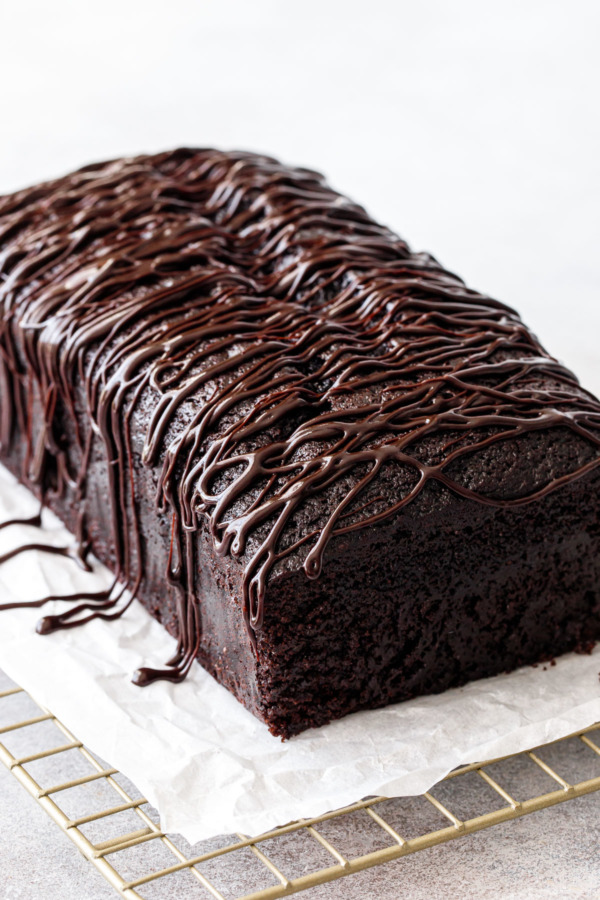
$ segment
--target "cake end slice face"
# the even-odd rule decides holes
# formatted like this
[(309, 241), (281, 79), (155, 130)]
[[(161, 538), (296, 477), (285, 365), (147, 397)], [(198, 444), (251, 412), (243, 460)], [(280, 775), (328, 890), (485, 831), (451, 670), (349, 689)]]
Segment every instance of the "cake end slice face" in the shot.
[(598, 491), (600, 467), (600, 402), (548, 353), (514, 310), (471, 288), (427, 254), (418, 252), (315, 174), (253, 153), (184, 149), (102, 163), (0, 199), (0, 458), (78, 537), (83, 555), (91, 551), (115, 573), (113, 589), (69, 603), (41, 623), (44, 633), (102, 616), (118, 617), (133, 595), (177, 638), (176, 653), (162, 669), (141, 666), (134, 678), (143, 687), (162, 677), (178, 682), (197, 660), (277, 734), (286, 737), (359, 709), (377, 707), (590, 646), (598, 637)]
[[(283, 576), (273, 583), (258, 647), (266, 662), (260, 682), (264, 717), (272, 731), (286, 737), (357, 710), (379, 707), (425, 694), (437, 693), (472, 680), (508, 672), (520, 666), (547, 661), (568, 651), (587, 652), (600, 637), (600, 474), (597, 469), (526, 505), (497, 507), (455, 497), (436, 487), (424, 493), (413, 509), (366, 532), (340, 537), (333, 545), (320, 579), (309, 581), (301, 570)], [(543, 435), (548, 448), (553, 436)], [(524, 466), (528, 455), (518, 458)]]

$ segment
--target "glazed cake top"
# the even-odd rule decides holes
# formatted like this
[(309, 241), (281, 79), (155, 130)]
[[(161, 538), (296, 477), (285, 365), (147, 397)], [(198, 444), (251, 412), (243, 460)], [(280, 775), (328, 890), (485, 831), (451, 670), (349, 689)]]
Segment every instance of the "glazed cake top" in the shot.
[[(30, 478), (43, 485), (47, 456), (54, 459), (53, 471), (77, 484), (84, 502), (88, 442), (101, 441), (109, 458), (115, 547), (121, 576), (131, 580), (128, 557), (135, 534), (136, 467), (141, 463), (159, 471), (157, 505), (172, 518), (170, 579), (184, 592), (191, 590), (191, 536), (205, 518), (218, 551), (243, 562), (244, 612), (250, 631), (260, 628), (267, 578), (277, 564), (295, 554), (311, 579), (319, 574), (326, 545), (333, 536), (385, 520), (409, 504), (434, 482), (456, 495), (492, 505), (528, 503), (599, 464), (600, 406), (543, 348), (513, 310), (469, 288), (427, 254), (412, 252), (404, 241), (376, 222), (359, 206), (330, 189), (319, 174), (249, 153), (183, 150), (97, 164), (60, 179), (0, 199), (1, 410), (0, 441), (8, 443), (16, 416), (28, 429), (30, 374), (46, 403), (43, 446), (30, 447)], [(514, 488), (471, 480), (465, 474), (486, 450), (540, 431), (569, 429), (590, 451)], [(57, 431), (57, 416), (71, 416), (80, 435), (73, 385), (82, 384), (93, 430), (81, 440), (82, 471), (70, 472)], [(131, 434), (132, 415), (143, 409), (144, 433)], [(22, 352), (10, 335), (19, 330)]]

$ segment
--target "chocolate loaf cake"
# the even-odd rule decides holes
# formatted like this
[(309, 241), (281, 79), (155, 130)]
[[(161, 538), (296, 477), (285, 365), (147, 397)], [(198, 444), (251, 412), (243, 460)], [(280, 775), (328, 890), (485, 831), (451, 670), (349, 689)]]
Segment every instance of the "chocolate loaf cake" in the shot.
[(185, 149), (89, 166), (71, 175), (0, 199), (0, 460), (76, 533), (83, 559), (90, 550), (115, 573), (111, 591), (65, 598), (64, 611), (41, 619), (40, 632), (120, 615), (135, 596), (178, 640), (176, 656), (161, 670), (141, 668), (134, 676), (140, 686), (159, 678), (182, 679), (196, 659), (277, 735), (286, 737), (349, 713), (428, 693), (588, 646), (600, 636), (600, 404), (545, 350), (513, 310), (467, 287), (427, 254), (412, 252), (405, 242), (327, 186), (319, 175), (252, 154)]

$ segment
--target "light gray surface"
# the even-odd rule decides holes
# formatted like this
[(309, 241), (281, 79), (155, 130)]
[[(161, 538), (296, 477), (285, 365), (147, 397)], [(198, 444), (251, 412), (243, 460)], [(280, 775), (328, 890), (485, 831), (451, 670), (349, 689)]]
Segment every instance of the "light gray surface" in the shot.
[[(547, 897), (600, 899), (600, 792), (455, 841), (303, 893), (307, 900), (392, 900), (449, 897), (543, 900)], [(0, 900), (109, 900), (117, 895), (9, 773), (0, 765)], [(201, 869), (228, 898), (267, 886), (271, 878), (248, 852), (220, 858)], [(502, 803), (474, 774), (437, 786), (432, 792), (458, 816), (465, 818), (498, 808)], [(321, 833), (350, 858), (390, 843), (363, 813), (319, 826)], [(295, 836), (264, 847), (275, 863), (290, 877), (331, 864), (331, 860), (311, 839)], [(413, 798), (388, 802), (378, 809), (392, 826), (407, 838), (446, 825), (424, 799)], [(600, 775), (600, 758), (578, 741), (569, 741), (539, 753), (562, 777), (573, 782)], [(554, 789), (554, 783), (531, 762), (521, 759), (499, 764), (491, 773), (515, 798), (523, 798)], [(115, 863), (125, 877), (135, 877), (173, 863), (173, 859), (156, 840), (115, 858)], [(115, 804), (100, 783), (60, 794), (60, 803), (69, 815), (77, 816)], [(29, 770), (45, 786), (87, 773), (76, 750), (74, 758), (63, 755), (29, 765)], [(43, 732), (56, 727), (50, 722), (1, 737), (13, 754), (21, 756), (65, 741), (60, 736)], [(162, 880), (146, 888), (147, 900), (189, 900), (205, 895), (185, 872), (178, 877)], [(24, 694), (0, 702), (0, 727), (36, 715), (36, 708)], [(129, 821), (103, 820), (87, 835), (96, 842), (140, 827), (133, 812)], [(189, 856), (202, 851), (200, 844), (193, 849), (178, 838), (177, 843)], [(8, 680), (0, 674), (0, 690), (8, 687)]]

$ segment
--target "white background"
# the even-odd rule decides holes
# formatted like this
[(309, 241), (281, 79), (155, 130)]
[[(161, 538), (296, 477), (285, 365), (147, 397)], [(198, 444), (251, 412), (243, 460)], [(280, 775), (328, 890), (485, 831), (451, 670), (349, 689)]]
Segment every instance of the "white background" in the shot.
[(567, 361), (590, 387), (600, 390), (600, 103), (600, 3), (595, 0), (468, 2), (464, 0), (361, 0), (159, 0), (105, 0), (95, 3), (84, 0), (0, 0), (0, 193), (61, 173), (93, 160), (162, 149), (182, 144), (259, 150), (324, 171), (336, 187), (356, 198), (419, 249), (427, 249), (474, 286), (518, 308), (554, 354)]

